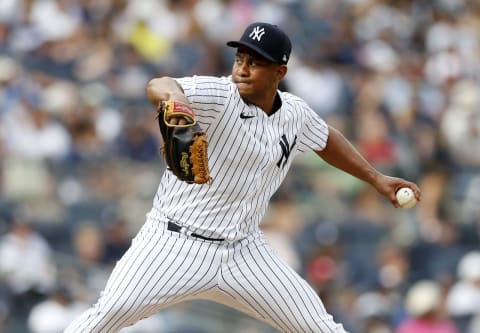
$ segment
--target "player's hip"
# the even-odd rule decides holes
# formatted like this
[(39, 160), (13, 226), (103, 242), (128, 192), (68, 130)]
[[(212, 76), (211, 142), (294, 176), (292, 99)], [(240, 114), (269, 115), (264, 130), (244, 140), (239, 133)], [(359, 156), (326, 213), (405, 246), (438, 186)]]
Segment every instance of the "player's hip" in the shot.
[[(168, 231), (199, 240), (216, 242), (217, 244), (226, 243), (233, 243), (241, 241), (245, 239), (255, 239), (261, 237), (261, 233), (258, 226), (258, 222), (244, 219), (231, 217), (225, 218), (206, 218), (203, 216), (188, 216), (185, 214), (176, 214), (172, 212), (169, 213), (158, 210), (154, 208), (147, 216), (147, 220), (145, 229), (152, 230), (156, 232), (163, 231)], [(177, 237), (180, 235), (172, 235)]]

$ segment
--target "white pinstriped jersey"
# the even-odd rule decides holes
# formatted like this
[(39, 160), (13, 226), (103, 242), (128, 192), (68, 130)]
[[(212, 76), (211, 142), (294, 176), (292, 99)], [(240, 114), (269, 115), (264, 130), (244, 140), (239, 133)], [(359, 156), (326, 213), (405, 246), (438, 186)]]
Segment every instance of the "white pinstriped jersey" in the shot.
[(213, 180), (210, 185), (188, 184), (179, 180), (168, 170), (163, 174), (149, 217), (159, 219), (169, 219), (186, 227), (191, 231), (211, 238), (225, 238), (231, 241), (240, 239), (257, 230), (271, 197), (281, 184), (294, 158), (298, 153), (310, 150), (321, 150), (325, 147), (328, 136), (328, 128), (325, 122), (300, 98), (292, 94), (278, 91), (282, 102), (281, 108), (269, 116), (258, 107), (244, 103), (230, 77), (193, 76), (176, 80), (182, 87), (196, 115), (197, 121), (206, 132), (209, 142), (208, 150), (210, 171)]
[[(346, 333), (342, 325), (335, 322), (314, 290), (291, 268), (276, 255), (259, 232), (258, 227), (271, 196), (280, 185), (293, 159), (301, 151), (324, 149), (328, 135), (328, 126), (300, 98), (287, 93), (279, 93), (282, 103), (281, 109), (269, 116), (258, 108), (244, 103), (230, 78), (198, 77), (178, 79), (183, 87), (201, 125), (209, 137), (209, 160), (213, 181), (211, 185), (197, 185), (181, 182), (167, 170), (163, 176), (149, 216), (127, 251), (116, 264), (97, 302), (69, 325), (64, 333), (114, 333), (173, 304), (196, 299), (206, 299), (232, 307), (287, 333)], [(168, 219), (180, 224), (190, 232), (213, 238), (225, 238), (231, 241), (205, 240), (185, 232), (177, 232), (164, 223)]]

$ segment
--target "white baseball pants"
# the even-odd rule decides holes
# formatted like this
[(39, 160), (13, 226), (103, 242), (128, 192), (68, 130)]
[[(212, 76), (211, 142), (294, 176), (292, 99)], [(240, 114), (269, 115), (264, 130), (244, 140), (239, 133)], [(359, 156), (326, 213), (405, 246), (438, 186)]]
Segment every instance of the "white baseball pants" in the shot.
[(232, 307), (269, 324), (283, 332), (291, 332), (346, 333), (341, 324), (336, 324), (326, 311), (319, 297), (306, 281), (276, 256), (260, 234), (233, 243), (206, 241), (167, 230), (165, 223), (149, 219), (134, 239), (130, 248), (116, 265), (97, 303), (70, 324), (64, 333), (113, 333), (157, 312), (170, 305), (183, 301), (197, 299), (207, 299)]

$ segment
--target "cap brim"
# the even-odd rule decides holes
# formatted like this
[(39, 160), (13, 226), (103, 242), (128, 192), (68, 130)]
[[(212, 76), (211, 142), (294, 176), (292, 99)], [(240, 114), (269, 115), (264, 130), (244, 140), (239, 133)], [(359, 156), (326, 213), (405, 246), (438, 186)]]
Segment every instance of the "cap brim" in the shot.
[(268, 60), (275, 63), (279, 63), (278, 62), (264, 51), (255, 45), (246, 42), (240, 41), (230, 41), (225, 44), (230, 47), (234, 47), (239, 48), (237, 47), (243, 46), (248, 48), (254, 51), (262, 56)]

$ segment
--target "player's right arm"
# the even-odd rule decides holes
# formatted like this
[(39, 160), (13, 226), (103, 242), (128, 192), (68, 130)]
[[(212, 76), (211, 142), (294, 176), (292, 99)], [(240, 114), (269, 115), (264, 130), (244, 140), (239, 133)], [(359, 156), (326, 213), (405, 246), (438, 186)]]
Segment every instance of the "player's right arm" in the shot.
[(155, 78), (149, 81), (146, 88), (147, 96), (150, 102), (157, 107), (159, 107), (162, 101), (167, 101), (169, 100), (181, 102), (186, 104), (190, 104), (182, 88), (175, 79), (165, 76), (166, 77)]
[(232, 81), (227, 77), (197, 76), (174, 78), (166, 76), (152, 79), (146, 86), (146, 93), (149, 100), (157, 109), (162, 101), (170, 100), (190, 105), (195, 113), (195, 117), (202, 128), (207, 131), (212, 123), (216, 122), (221, 114), (225, 111), (225, 107), (232, 96)]
[[(149, 81), (146, 90), (147, 96), (150, 102), (158, 108), (159, 108), (163, 101), (176, 101), (184, 103), (188, 105), (190, 104), (182, 88), (174, 78), (164, 76), (166, 77), (155, 78)], [(173, 125), (178, 123), (178, 124), (182, 125), (187, 122), (183, 119), (177, 118), (173, 118), (168, 122)]]

